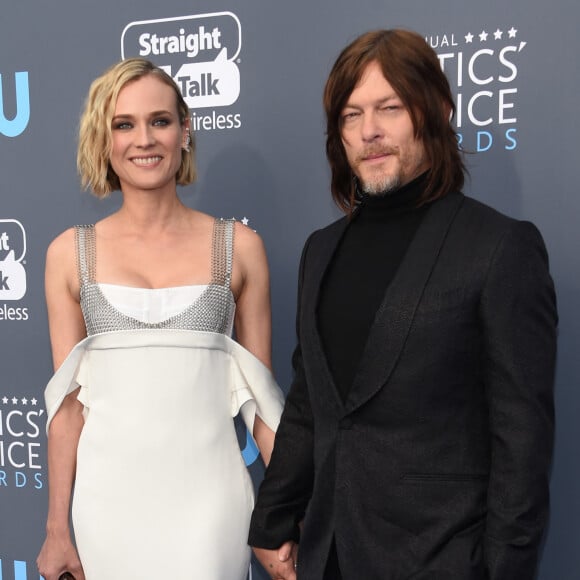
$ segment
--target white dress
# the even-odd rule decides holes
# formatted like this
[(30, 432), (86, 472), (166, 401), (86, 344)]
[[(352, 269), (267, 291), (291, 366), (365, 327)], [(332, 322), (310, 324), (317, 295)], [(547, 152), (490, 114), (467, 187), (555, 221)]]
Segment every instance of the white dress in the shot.
[[(92, 278), (90, 262), (94, 260), (94, 241), (80, 242), (81, 294), (88, 329), (99, 329), (77, 345), (52, 378), (45, 392), (49, 423), (66, 395), (81, 386), (79, 400), (84, 404), (85, 422), (78, 445), (73, 514), (75, 538), (87, 580), (157, 580), (161, 579), (244, 580), (248, 573), (250, 554), (246, 539), (253, 502), (253, 486), (240, 452), (233, 419), (240, 411), (251, 433), (256, 412), (271, 429), (276, 430), (283, 405), (283, 396), (269, 370), (259, 360), (229, 337), (233, 320), (233, 298), (225, 292), (225, 302), (213, 295), (216, 274), (211, 285), (158, 290), (148, 290), (96, 284)], [(231, 270), (231, 243), (224, 248), (226, 290)], [(200, 326), (215, 324), (220, 317), (220, 331), (198, 330)], [(218, 256), (214, 237), (214, 260), (219, 266), (224, 260)], [(215, 310), (226, 312), (215, 318)], [(224, 222), (231, 235), (233, 228)]]

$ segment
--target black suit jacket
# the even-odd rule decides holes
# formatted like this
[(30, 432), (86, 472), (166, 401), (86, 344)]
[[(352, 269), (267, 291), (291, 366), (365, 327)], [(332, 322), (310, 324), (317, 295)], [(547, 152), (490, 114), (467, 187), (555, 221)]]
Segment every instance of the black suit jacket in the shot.
[(548, 511), (548, 480), (553, 440), (553, 383), (557, 319), (554, 291), (543, 241), (533, 224), (513, 220), (461, 194), (450, 194), (430, 206), (376, 315), (353, 385), (344, 404), (333, 382), (318, 333), (316, 312), (322, 279), (348, 222), (343, 219), (313, 234), (306, 243), (301, 262), (297, 321), (298, 345), (293, 357), (295, 374), (277, 435), (272, 459), (260, 489), (250, 531), (250, 545), (274, 548), (287, 539), (299, 539), (298, 523), (303, 520), (299, 552), (298, 579), (321, 580), (333, 535), (344, 579), (431, 580), (531, 580), (535, 576), (537, 554)]

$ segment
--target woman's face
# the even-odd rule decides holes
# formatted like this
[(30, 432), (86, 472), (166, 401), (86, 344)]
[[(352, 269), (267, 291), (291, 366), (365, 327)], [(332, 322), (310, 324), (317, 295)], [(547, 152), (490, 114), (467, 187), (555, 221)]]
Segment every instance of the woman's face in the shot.
[(122, 191), (126, 194), (131, 191), (149, 191), (175, 188), (176, 176), (181, 164), (181, 151), (186, 139), (186, 126), (180, 123), (175, 94), (172, 88), (153, 75), (147, 75), (124, 86), (119, 93), (112, 122), (112, 151), (110, 159), (111, 166), (119, 178)]

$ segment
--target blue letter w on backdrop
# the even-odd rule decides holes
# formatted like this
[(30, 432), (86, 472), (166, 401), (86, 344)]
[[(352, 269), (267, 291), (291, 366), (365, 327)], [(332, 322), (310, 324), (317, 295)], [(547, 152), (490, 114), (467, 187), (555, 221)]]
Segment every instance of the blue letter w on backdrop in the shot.
[[(14, 561), (14, 576), (9, 575), (5, 577), (3, 575), (3, 568), (2, 561), (0, 558), (0, 580), (32, 580), (27, 578), (27, 569), (26, 562), (22, 561)], [(39, 575), (39, 579), (43, 580), (43, 577)]]
[(0, 73), (0, 133), (8, 137), (15, 137), (21, 134), (25, 129), (28, 124), (30, 116), (29, 89), (28, 72), (15, 72), (15, 78), (16, 100), (16, 115), (10, 120), (5, 117), (4, 106), (2, 76)]

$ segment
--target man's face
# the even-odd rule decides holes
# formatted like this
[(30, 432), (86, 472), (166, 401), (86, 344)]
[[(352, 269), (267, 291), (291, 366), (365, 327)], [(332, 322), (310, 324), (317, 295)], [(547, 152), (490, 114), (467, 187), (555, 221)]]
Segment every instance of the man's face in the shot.
[(381, 194), (390, 192), (406, 184), (428, 169), (423, 143), (415, 139), (411, 117), (398, 96), (383, 75), (379, 64), (375, 61), (368, 65), (349, 98), (341, 114), (341, 134), (349, 165), (360, 181), (364, 192), (371, 194)]

